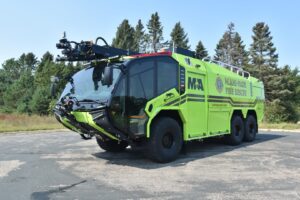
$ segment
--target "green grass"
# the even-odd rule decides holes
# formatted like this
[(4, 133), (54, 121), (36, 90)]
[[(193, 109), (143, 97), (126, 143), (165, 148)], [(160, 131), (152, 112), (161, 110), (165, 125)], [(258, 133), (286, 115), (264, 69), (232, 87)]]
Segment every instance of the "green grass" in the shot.
[(41, 130), (45, 130), (60, 129), (64, 128), (55, 118), (54, 116), (40, 116), (36, 115), (30, 116), (26, 115), (14, 114), (1, 114), (0, 112), (0, 133), (3, 132), (25, 131)]
[[(32, 116), (16, 114), (1, 114), (0, 112), (0, 133), (7, 132), (23, 131), (44, 130), (63, 129), (64, 127), (56, 120), (54, 116), (44, 116), (32, 115)], [(259, 124), (259, 128), (266, 129), (278, 129), (293, 130), (297, 129), (300, 130), (300, 124), (286, 123), (282, 123), (272, 124), (263, 122)]]
[(259, 128), (266, 129), (278, 129), (293, 130), (298, 130), (296, 129), (300, 130), (300, 124), (292, 123), (279, 123), (275, 124), (267, 123), (260, 123), (259, 126)]

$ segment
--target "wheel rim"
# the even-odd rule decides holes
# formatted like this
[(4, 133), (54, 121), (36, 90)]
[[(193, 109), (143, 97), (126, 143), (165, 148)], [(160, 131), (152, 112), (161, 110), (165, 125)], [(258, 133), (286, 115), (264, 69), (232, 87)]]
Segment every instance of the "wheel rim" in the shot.
[(239, 125), (235, 125), (235, 135), (238, 136), (240, 135), (241, 131), (241, 127)]
[(168, 132), (166, 133), (165, 133), (162, 139), (162, 143), (163, 147), (169, 149), (173, 146), (174, 142), (174, 139), (172, 134)]
[(255, 134), (255, 130), (254, 125), (252, 122), (249, 126), (249, 131), (250, 135), (254, 135)]

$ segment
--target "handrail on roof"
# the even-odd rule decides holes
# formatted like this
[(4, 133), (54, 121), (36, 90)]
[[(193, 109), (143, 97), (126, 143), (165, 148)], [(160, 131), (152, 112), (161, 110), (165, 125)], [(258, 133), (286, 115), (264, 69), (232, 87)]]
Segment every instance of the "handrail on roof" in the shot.
[(201, 60), (203, 61), (208, 61), (206, 62), (214, 63), (223, 67), (233, 72), (235, 72), (235, 73), (248, 79), (249, 77), (250, 79), (250, 73), (247, 71), (246, 71), (239, 67), (223, 62), (211, 59), (208, 57), (206, 57)]

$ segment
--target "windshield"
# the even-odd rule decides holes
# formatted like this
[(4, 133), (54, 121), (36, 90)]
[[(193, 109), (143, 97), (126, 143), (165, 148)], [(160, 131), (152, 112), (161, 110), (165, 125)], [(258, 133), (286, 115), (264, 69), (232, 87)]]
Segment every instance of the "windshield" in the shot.
[(74, 75), (66, 86), (62, 94), (61, 95), (60, 100), (67, 95), (71, 95), (73, 97), (77, 97), (75, 98), (79, 101), (88, 100), (93, 100), (103, 102), (107, 102), (110, 96), (116, 82), (119, 76), (121, 71), (117, 68), (113, 68), (113, 84), (109, 86), (105, 85), (104, 84), (103, 86), (101, 81), (103, 76), (104, 67), (89, 67), (91, 68), (86, 68), (78, 72)]

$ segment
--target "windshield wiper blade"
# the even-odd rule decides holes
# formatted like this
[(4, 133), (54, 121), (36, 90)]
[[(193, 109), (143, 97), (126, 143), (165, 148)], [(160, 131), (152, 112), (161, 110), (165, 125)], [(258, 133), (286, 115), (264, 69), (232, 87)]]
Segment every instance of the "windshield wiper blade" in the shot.
[(103, 105), (105, 105), (105, 102), (102, 102), (98, 100), (88, 99), (83, 99), (78, 101), (79, 103), (82, 102), (88, 102), (95, 103)]

